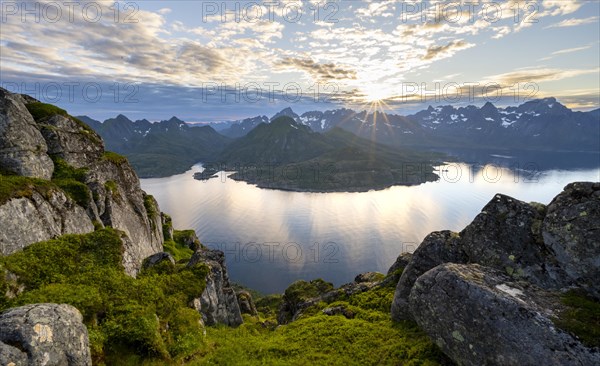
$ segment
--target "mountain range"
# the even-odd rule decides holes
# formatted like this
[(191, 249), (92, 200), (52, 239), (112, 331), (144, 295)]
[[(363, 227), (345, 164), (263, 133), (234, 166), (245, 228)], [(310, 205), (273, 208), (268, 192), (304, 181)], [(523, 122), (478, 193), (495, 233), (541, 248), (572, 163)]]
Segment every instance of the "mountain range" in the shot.
[[(168, 120), (152, 123), (145, 119), (134, 122), (121, 115), (101, 123), (86, 116), (78, 116), (104, 138), (108, 148), (127, 156), (142, 177), (165, 176), (183, 172), (198, 161), (224, 160), (228, 154), (226, 147), (235, 140), (245, 136), (261, 125), (266, 125), (280, 117), (289, 117), (297, 123), (296, 127), (308, 128), (314, 133), (308, 137), (312, 142), (301, 144), (298, 148), (290, 147), (283, 152), (295, 156), (296, 161), (303, 157), (305, 146), (319, 145), (322, 141), (321, 135), (338, 127), (359, 137), (397, 148), (414, 148), (444, 151), (457, 148), (478, 149), (494, 149), (502, 151), (581, 152), (600, 152), (600, 109), (587, 112), (572, 111), (553, 98), (545, 98), (526, 102), (518, 106), (499, 108), (488, 102), (481, 107), (474, 106), (458, 107), (449, 105), (433, 107), (405, 116), (378, 111), (370, 113), (365, 111), (357, 112), (346, 108), (324, 111), (310, 111), (297, 115), (289, 106), (270, 118), (264, 115), (202, 127), (187, 124), (175, 117)], [(286, 161), (286, 156), (280, 156), (275, 160)], [(233, 146), (243, 147), (237, 142)]]
[(168, 176), (186, 171), (192, 165), (199, 161), (210, 160), (229, 143), (231, 139), (218, 133), (211, 126), (191, 126), (175, 117), (168, 120), (153, 123), (145, 119), (133, 121), (121, 114), (114, 118), (108, 119), (102, 123), (85, 116), (77, 117), (89, 125), (104, 139), (107, 149), (126, 155), (140, 177)]

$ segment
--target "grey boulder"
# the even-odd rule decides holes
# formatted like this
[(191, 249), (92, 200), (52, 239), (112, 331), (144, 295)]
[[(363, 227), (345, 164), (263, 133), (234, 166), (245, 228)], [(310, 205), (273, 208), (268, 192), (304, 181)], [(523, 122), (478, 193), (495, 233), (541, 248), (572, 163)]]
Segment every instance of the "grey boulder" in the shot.
[(82, 317), (78, 310), (67, 304), (33, 304), (10, 309), (0, 314), (0, 360), (4, 365), (8, 365), (12, 362), (16, 365), (25, 364), (23, 360), (27, 360), (27, 365), (38, 366), (86, 366), (92, 364), (89, 347), (88, 332), (82, 321)]
[(557, 295), (524, 282), (518, 283), (502, 272), (475, 264), (443, 264), (429, 271), (417, 280), (410, 295), (410, 308), (418, 324), (442, 350), (458, 364), (470, 366), (489, 365), (573, 365), (579, 366), (600, 364), (600, 354), (587, 348), (569, 334), (555, 327), (551, 318), (561, 312), (561, 304)]
[(559, 266), (565, 271), (570, 283), (576, 284), (584, 289), (596, 299), (600, 299), (600, 183), (584, 182), (578, 182), (567, 185), (563, 191), (548, 205), (548, 210), (543, 222), (542, 233), (545, 245), (552, 250)]

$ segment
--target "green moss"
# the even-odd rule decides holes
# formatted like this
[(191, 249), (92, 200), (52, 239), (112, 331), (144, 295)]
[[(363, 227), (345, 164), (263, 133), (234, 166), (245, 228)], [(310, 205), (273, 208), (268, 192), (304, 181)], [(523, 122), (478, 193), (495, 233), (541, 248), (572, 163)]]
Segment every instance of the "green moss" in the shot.
[(148, 216), (151, 221), (154, 221), (158, 215), (159, 214), (158, 210), (156, 206), (154, 197), (151, 195), (144, 194), (144, 205)]
[(179, 244), (189, 247), (190, 249), (194, 251), (200, 248), (201, 244), (197, 238), (195, 230), (174, 230), (173, 235), (173, 240)]
[[(71, 116), (64, 110), (54, 105), (40, 102), (33, 102), (26, 104), (26, 107), (36, 122), (40, 123), (55, 115), (60, 115), (68, 118), (77, 123), (83, 133), (96, 143), (100, 143), (102, 142), (98, 135), (87, 124), (76, 118)], [(49, 125), (43, 125), (44, 128), (54, 129), (54, 127)]]
[(172, 219), (168, 214), (162, 213), (163, 217), (163, 237), (165, 241), (169, 240), (173, 240), (172, 232), (173, 228)]
[(321, 279), (316, 279), (309, 282), (302, 280), (296, 281), (286, 289), (284, 295), (287, 302), (294, 306), (300, 303), (318, 296), (334, 289), (333, 284), (332, 284)]
[[(375, 289), (362, 294), (361, 299), (355, 299), (356, 295), (351, 296), (349, 300), (357, 305), (346, 302), (338, 302), (327, 305), (323, 303), (305, 313), (301, 319), (277, 328), (266, 326), (271, 320), (257, 319), (246, 317), (243, 325), (234, 329), (221, 326), (207, 328), (207, 352), (192, 361), (190, 365), (224, 364), (269, 365), (310, 365), (314, 364), (333, 365), (438, 365), (445, 359), (441, 352), (415, 324), (405, 322), (393, 323), (390, 318), (388, 308), (384, 313), (378, 309), (382, 306), (375, 301), (384, 291), (387, 304), (392, 302), (387, 292), (393, 294), (393, 289)], [(353, 319), (347, 319), (343, 316), (326, 316), (321, 312), (321, 307), (341, 305), (358, 315)], [(255, 302), (260, 311), (265, 308), (274, 309), (278, 307), (281, 297), (276, 295), (266, 297)]]
[(60, 108), (53, 105), (39, 102), (27, 103), (26, 107), (34, 119), (38, 122), (55, 115), (60, 115), (68, 117), (68, 113), (64, 110)]
[(350, 297), (348, 302), (352, 305), (359, 307), (362, 309), (375, 310), (386, 314), (390, 312), (392, 302), (394, 296), (395, 288), (385, 287), (377, 287), (371, 290), (357, 294)]
[(194, 252), (186, 246), (178, 243), (172, 240), (165, 240), (163, 246), (163, 250), (166, 252), (171, 254), (177, 262), (184, 261), (188, 261), (192, 256)]
[(116, 201), (121, 201), (121, 196), (119, 192), (118, 186), (116, 182), (112, 180), (109, 180), (105, 182), (104, 186), (107, 191), (111, 194), (112, 198)]
[(600, 347), (600, 302), (597, 301), (577, 291), (572, 290), (562, 295), (561, 302), (567, 307), (566, 311), (562, 312), (558, 318), (554, 320), (555, 325), (564, 330), (576, 336), (586, 345), (590, 347)]
[(51, 182), (45, 180), (13, 175), (0, 175), (0, 206), (13, 198), (31, 197), (35, 191), (45, 197), (49, 197), (51, 192), (58, 190), (57, 186)]
[(61, 189), (72, 199), (78, 204), (83, 207), (87, 207), (88, 202), (91, 200), (91, 193), (88, 187), (84, 184), (88, 170), (87, 168), (75, 168), (67, 163), (64, 159), (54, 156), (52, 159), (54, 163), (54, 170), (52, 178), (52, 182)]
[(273, 294), (275, 295), (269, 295), (255, 299), (254, 299), (257, 310), (260, 313), (265, 317), (269, 318), (270, 317), (275, 318), (277, 314), (278, 310), (280, 306), (283, 301), (282, 295)]
[(53, 174), (52, 179), (72, 179), (83, 183), (85, 181), (88, 170), (87, 168), (75, 168), (67, 163), (64, 159), (55, 156), (52, 160), (53, 160), (54, 164), (54, 170)]
[(91, 193), (88, 187), (84, 184), (78, 181), (70, 179), (60, 179), (58, 180), (53, 180), (53, 182), (60, 188), (72, 199), (79, 205), (86, 208), (91, 199)]
[(542, 217), (545, 216), (546, 211), (547, 209), (546, 205), (543, 204), (538, 202), (533, 201), (529, 203)]
[[(207, 270), (206, 266), (200, 265), (189, 268), (184, 265), (173, 266), (169, 269), (156, 268), (140, 273), (137, 279), (127, 276), (122, 268), (122, 234), (107, 227), (85, 235), (67, 235), (54, 240), (32, 244), (20, 252), (0, 258), (0, 271), (8, 270), (18, 277), (19, 284), (24, 286), (25, 291), (13, 299), (7, 299), (1, 291), (0, 302), (2, 309), (29, 303), (50, 302), (71, 304), (80, 310), (90, 334), (90, 344), (95, 364), (101, 364), (122, 355), (131, 355), (139, 360), (158, 359), (160, 363), (177, 362), (199, 352), (203, 343), (201, 335), (200, 314), (190, 309), (188, 303), (203, 292)], [(7, 287), (1, 280), (0, 287)]]
[(103, 159), (107, 161), (109, 161), (117, 165), (120, 165), (128, 162), (126, 157), (111, 151), (105, 151), (103, 155)]

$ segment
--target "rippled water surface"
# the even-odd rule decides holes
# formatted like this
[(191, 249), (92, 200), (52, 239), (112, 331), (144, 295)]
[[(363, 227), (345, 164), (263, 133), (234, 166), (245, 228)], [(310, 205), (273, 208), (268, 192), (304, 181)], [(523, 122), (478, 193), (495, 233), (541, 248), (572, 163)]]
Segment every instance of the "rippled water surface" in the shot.
[(242, 182), (231, 181), (223, 172), (220, 179), (200, 181), (193, 179), (193, 173), (201, 170), (200, 164), (183, 174), (165, 178), (141, 180), (143, 189), (156, 197), (163, 211), (171, 215), (176, 229), (194, 228), (205, 245), (225, 251), (231, 280), (266, 293), (280, 293), (294, 280), (321, 277), (338, 285), (351, 281), (356, 274), (367, 271), (386, 272), (400, 252), (413, 250), (430, 231), (447, 229), (459, 231), (475, 217), (495, 193), (501, 192), (521, 200), (548, 203), (568, 183), (574, 181), (600, 181), (600, 169), (561, 170), (557, 169), (533, 173), (528, 171), (503, 169), (490, 165), (476, 168), (466, 164), (453, 164), (440, 169), (441, 180), (412, 187), (395, 186), (385, 190), (362, 193), (305, 193), (260, 189)]

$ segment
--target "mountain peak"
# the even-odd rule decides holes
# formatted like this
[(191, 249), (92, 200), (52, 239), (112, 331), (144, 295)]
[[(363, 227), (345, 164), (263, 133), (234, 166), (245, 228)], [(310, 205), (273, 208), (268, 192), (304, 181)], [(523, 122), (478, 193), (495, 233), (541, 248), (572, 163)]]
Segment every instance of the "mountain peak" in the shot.
[(121, 121), (132, 122), (129, 118), (122, 114), (118, 114), (115, 118), (115, 120)]
[(518, 108), (520, 112), (525, 112), (548, 113), (552, 113), (552, 114), (569, 112), (571, 110), (559, 102), (553, 97), (548, 97), (546, 98), (537, 99), (522, 103)]
[(487, 101), (482, 107), (481, 110), (485, 112), (490, 112), (497, 111), (497, 108), (491, 102)]
[(173, 116), (167, 121), (171, 123), (176, 123), (181, 124), (186, 123), (175, 116)]
[(290, 117), (297, 121), (298, 121), (299, 117), (291, 108), (292, 107), (287, 107), (282, 110), (274, 115), (271, 119), (271, 122), (279, 117), (284, 116)]

